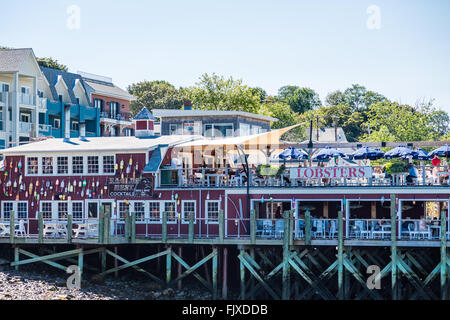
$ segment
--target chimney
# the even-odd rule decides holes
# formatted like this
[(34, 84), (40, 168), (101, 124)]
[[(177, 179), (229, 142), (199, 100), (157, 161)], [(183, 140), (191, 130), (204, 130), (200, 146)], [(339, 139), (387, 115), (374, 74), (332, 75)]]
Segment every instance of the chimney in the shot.
[(80, 140), (83, 141), (89, 141), (86, 138), (86, 124), (85, 122), (81, 122), (79, 123), (80, 129), (79, 128), (80, 132)]
[(156, 136), (154, 133), (154, 121), (156, 121), (157, 120), (148, 109), (144, 107), (133, 119), (133, 123), (135, 128), (135, 136), (138, 138), (155, 138)]
[(70, 114), (70, 105), (65, 105), (64, 108), (64, 118), (65, 122), (64, 131), (64, 142), (66, 142), (70, 141), (70, 131), (71, 127), (70, 125), (71, 121)]
[(184, 100), (184, 110), (192, 110), (192, 105), (190, 100)]

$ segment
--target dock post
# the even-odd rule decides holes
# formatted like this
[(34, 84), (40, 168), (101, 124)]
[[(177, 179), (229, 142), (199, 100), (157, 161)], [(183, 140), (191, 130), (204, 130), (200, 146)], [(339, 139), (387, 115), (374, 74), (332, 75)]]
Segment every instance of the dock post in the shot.
[(189, 224), (188, 239), (189, 243), (193, 243), (194, 237), (194, 214), (195, 213), (191, 212), (189, 214)]
[(213, 247), (213, 254), (214, 254), (212, 258), (212, 276), (213, 292), (212, 296), (213, 300), (216, 300), (217, 299), (218, 287), (218, 251), (217, 247)]
[(171, 263), (172, 257), (171, 250), (172, 250), (171, 246), (168, 246), (168, 252), (166, 255), (166, 285), (168, 285), (170, 283), (171, 279), (171, 270), (172, 268)]
[(131, 242), (131, 213), (127, 212), (124, 214), (125, 218), (125, 237), (128, 242)]
[(130, 231), (131, 243), (135, 243), (136, 241), (136, 213), (134, 212), (132, 212), (131, 217), (131, 224)]
[(167, 242), (167, 212), (163, 211), (165, 212), (162, 212), (162, 242), (165, 243)]
[(80, 280), (81, 282), (83, 271), (83, 249), (81, 246), (80, 251), (78, 254), (78, 265), (80, 273)]
[(344, 300), (344, 275), (343, 254), (344, 249), (343, 246), (343, 213), (340, 209), (338, 212), (338, 260), (338, 299), (340, 300)]
[(106, 271), (106, 261), (107, 255), (105, 247), (103, 251), (101, 251), (101, 271), (102, 273)]
[[(16, 245), (14, 248), (14, 262), (17, 262), (15, 263), (19, 262), (19, 249)], [(16, 272), (18, 269), (19, 271), (19, 267), (17, 264), (15, 267)]]
[(445, 211), (441, 211), (441, 262), (440, 266), (441, 278), (441, 300), (447, 300), (447, 294), (448, 296), (447, 289), (447, 241), (446, 237), (447, 231), (447, 218), (446, 216), (447, 212)]
[(10, 211), (10, 243), (13, 244), (15, 240), (15, 215), (14, 211)]
[(43, 243), (43, 216), (42, 212), (39, 212), (38, 215), (38, 243)]
[[(117, 269), (118, 265), (118, 261), (116, 257), (114, 259), (114, 268), (116, 268)], [(118, 254), (118, 249), (116, 245), (114, 248), (114, 252), (117, 257)], [(114, 273), (115, 278), (119, 277), (118, 276), (118, 270), (116, 270)]]
[(282, 282), (282, 300), (290, 300), (290, 268), (289, 261), (290, 257), (289, 244), (290, 234), (289, 236), (291, 211), (284, 211), (284, 222), (283, 245), (283, 259)]
[(71, 213), (67, 215), (67, 241), (70, 245), (72, 242), (72, 221), (72, 215)]
[[(180, 277), (182, 274), (182, 266), (180, 262), (178, 262), (178, 270), (177, 268), (178, 273), (178, 277)], [(183, 257), (182, 252), (182, 248), (180, 245), (178, 248), (178, 256), (182, 259)], [(178, 288), (178, 290), (181, 290), (182, 288), (182, 280), (179, 280), (177, 284)]]
[[(240, 284), (241, 294), (240, 296), (241, 300), (245, 300), (245, 266), (242, 260), (240, 258)], [(245, 252), (245, 250), (241, 249), (240, 251), (240, 255), (243, 256), (244, 256)]]
[(398, 300), (398, 286), (397, 279), (398, 281), (397, 258), (397, 251), (396, 220), (396, 197), (393, 193), (390, 196), (391, 205), (390, 209), (391, 225), (391, 271), (392, 293), (392, 300)]
[(224, 240), (224, 222), (225, 224), (224, 217), (224, 212), (223, 210), (219, 210), (218, 216), (219, 228), (219, 243), (222, 244), (223, 244)]
[(226, 247), (224, 247), (223, 250), (223, 270), (222, 289), (222, 299), (226, 300), (228, 297), (228, 285), (227, 281), (228, 263), (228, 252)]
[(307, 208), (305, 212), (305, 245), (310, 245), (311, 243), (311, 218), (309, 208)]
[(256, 244), (256, 215), (255, 210), (251, 210), (250, 213), (250, 226), (251, 240), (251, 244)]
[(111, 226), (110, 217), (110, 213), (106, 214), (104, 214), (103, 221), (103, 244), (109, 244), (110, 242), (110, 232)]
[(104, 206), (102, 205), (100, 205), (99, 215), (98, 220), (99, 220), (98, 231), (98, 243), (101, 244), (103, 243), (104, 237)]

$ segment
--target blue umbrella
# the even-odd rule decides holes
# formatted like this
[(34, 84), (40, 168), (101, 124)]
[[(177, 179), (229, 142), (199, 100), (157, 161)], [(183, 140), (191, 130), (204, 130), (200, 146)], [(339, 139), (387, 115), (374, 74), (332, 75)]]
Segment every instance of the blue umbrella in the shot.
[(363, 148), (358, 149), (349, 155), (352, 159), (357, 160), (365, 160), (367, 159), (372, 160), (376, 160), (381, 158), (384, 157), (385, 153), (379, 149), (375, 148), (365, 147), (361, 147)]
[(428, 154), (430, 158), (434, 157), (435, 155), (439, 157), (445, 157), (449, 158), (450, 156), (450, 146), (448, 145), (444, 145), (446, 146), (442, 146), (432, 151)]
[(288, 147), (288, 148), (281, 152), (278, 156), (279, 158), (284, 160), (289, 159), (294, 159), (305, 160), (309, 157), (307, 153), (302, 150), (295, 149), (294, 147)]
[(409, 156), (413, 156), (413, 157), (418, 155), (418, 152), (410, 149), (404, 146), (399, 146), (397, 147), (392, 149), (385, 153), (385, 157), (386, 159), (399, 158), (405, 158)]
[[(417, 152), (417, 154), (414, 154), (413, 157), (414, 160), (422, 160), (420, 161), (426, 160), (430, 160), (430, 156), (429, 155), (426, 151), (421, 148), (417, 148), (417, 149), (413, 151)], [(408, 156), (404, 156), (405, 159)]]
[(345, 157), (345, 154), (333, 148), (329, 147), (325, 147), (325, 148), (320, 150), (314, 158), (313, 160), (320, 161), (325, 161), (329, 160), (329, 159), (337, 156), (341, 157)]

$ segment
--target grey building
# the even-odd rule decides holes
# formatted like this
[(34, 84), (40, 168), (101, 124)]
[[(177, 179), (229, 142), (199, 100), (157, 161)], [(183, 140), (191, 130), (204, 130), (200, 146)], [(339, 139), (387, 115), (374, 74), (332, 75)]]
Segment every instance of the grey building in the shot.
[(194, 110), (190, 109), (152, 109), (153, 116), (160, 119), (160, 135), (202, 135), (206, 137), (217, 138), (223, 137), (242, 136), (257, 134), (270, 131), (271, 123), (279, 120), (278, 119), (261, 115), (239, 111)]

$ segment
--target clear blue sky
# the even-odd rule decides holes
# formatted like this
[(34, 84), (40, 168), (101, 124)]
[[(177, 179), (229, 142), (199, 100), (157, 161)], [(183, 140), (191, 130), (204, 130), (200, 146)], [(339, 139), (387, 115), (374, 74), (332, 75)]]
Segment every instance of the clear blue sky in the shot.
[[(338, 89), (344, 90), (353, 83), (359, 83), (392, 99), (413, 105), (418, 99), (434, 97), (436, 106), (450, 112), (450, 0), (397, 0), (393, 1), (339, 0), (308, 1), (292, 0), (153, 1), (133, 0), (122, 1), (76, 0), (15, 0), (2, 3), (0, 25), (0, 45), (15, 47), (32, 47), (37, 56), (50, 56), (69, 66), (70, 71), (84, 71), (112, 77), (116, 84), (125, 88), (131, 83), (143, 80), (166, 80), (177, 86), (188, 86), (194, 84), (202, 73), (216, 73), (243, 79), (247, 85), (263, 87), (269, 94), (276, 94), (279, 87), (290, 84), (309, 87), (317, 91), (323, 100), (328, 92)], [(73, 4), (81, 9), (80, 29), (70, 30), (66, 24), (69, 17), (66, 9)], [(380, 8), (380, 29), (369, 29), (366, 24), (371, 15), (366, 12), (371, 4)]]

